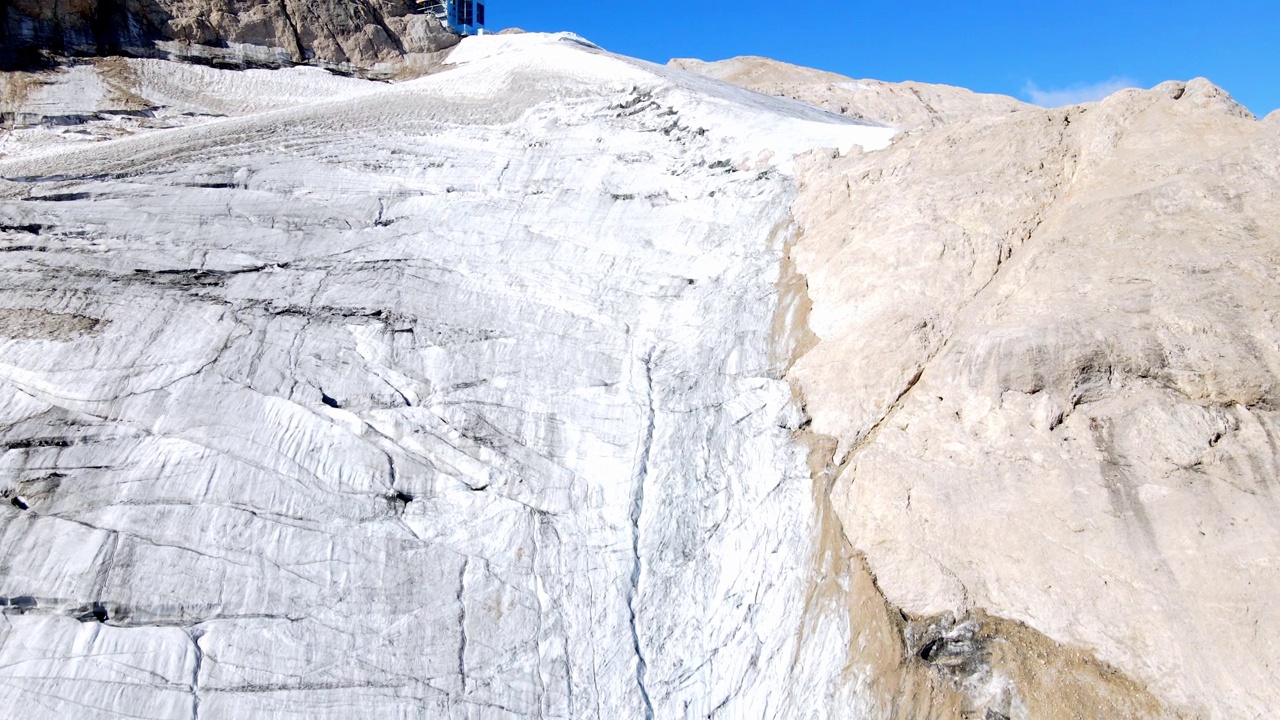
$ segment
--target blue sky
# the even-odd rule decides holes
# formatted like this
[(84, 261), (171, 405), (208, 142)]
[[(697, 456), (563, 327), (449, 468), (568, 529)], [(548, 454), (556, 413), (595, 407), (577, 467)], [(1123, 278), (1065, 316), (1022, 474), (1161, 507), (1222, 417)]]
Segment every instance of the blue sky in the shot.
[(679, 56), (713, 60), (740, 55), (760, 55), (860, 78), (948, 83), (1050, 105), (1088, 99), (1125, 86), (1150, 87), (1164, 80), (1206, 76), (1261, 117), (1280, 107), (1280, 0), (1130, 0), (1055, 2), (1044, 0), (1005, 1), (813, 0), (807, 2), (747, 1), (663, 2), (487, 0), (490, 28), (519, 27), (529, 30), (572, 30), (615, 52), (660, 62)]

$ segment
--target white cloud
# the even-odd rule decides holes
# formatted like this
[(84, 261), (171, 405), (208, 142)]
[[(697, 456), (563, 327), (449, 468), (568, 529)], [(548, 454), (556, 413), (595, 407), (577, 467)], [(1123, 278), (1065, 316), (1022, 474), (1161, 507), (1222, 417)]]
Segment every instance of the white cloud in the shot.
[(1053, 89), (1042, 89), (1033, 82), (1028, 82), (1023, 89), (1023, 94), (1031, 103), (1046, 107), (1057, 107), (1101, 100), (1122, 89), (1139, 87), (1133, 80), (1121, 77), (1114, 77), (1108, 80), (1092, 84), (1078, 83), (1065, 88)]

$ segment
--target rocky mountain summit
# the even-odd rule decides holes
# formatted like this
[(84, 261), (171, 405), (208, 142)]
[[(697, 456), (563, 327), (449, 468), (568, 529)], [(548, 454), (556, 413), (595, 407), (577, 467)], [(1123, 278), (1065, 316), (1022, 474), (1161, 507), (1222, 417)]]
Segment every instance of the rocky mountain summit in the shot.
[(99, 58), (47, 71), (5, 73), (0, 175), (0, 718), (746, 718), (1230, 720), (1269, 717), (1280, 704), (1280, 449), (1280, 122), (1259, 121), (1204, 79), (1123, 92), (1101, 103), (1050, 111), (950, 87), (857, 81), (755, 58), (658, 66), (611, 54), (574, 35), (469, 37), (436, 73), (397, 84), (340, 76), (312, 67), (236, 70), (147, 58)]
[(793, 65), (762, 57), (739, 57), (716, 62), (708, 62), (692, 59), (674, 59), (669, 65), (767, 94), (791, 98), (813, 104), (838, 114), (885, 124), (909, 132), (919, 131), (954, 122), (1002, 116), (1033, 107), (1006, 96), (975, 93), (964, 88), (915, 82), (891, 83), (865, 79), (857, 80), (833, 73)]
[(277, 67), (293, 64), (312, 64), (361, 73), (389, 73), (409, 55), (439, 52), (457, 43), (457, 37), (443, 29), (434, 18), (410, 13), (410, 0), (7, 0), (0, 8), (0, 26), (5, 34), (0, 49), (0, 69), (23, 69), (38, 64), (44, 52), (67, 56), (123, 55), (185, 59), (232, 66)]

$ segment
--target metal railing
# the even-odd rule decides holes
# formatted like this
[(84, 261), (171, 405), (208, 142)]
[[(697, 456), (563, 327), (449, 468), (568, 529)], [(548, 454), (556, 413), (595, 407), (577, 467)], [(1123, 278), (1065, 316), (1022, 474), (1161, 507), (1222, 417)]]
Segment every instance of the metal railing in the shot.
[(431, 14), (440, 19), (444, 19), (448, 17), (448, 8), (445, 0), (413, 0), (412, 5), (413, 12), (424, 14)]
[(434, 16), (450, 29), (460, 34), (470, 34), (474, 31), (482, 33), (485, 22), (485, 4), (476, 0), (410, 0), (410, 11), (417, 14), (429, 14)]

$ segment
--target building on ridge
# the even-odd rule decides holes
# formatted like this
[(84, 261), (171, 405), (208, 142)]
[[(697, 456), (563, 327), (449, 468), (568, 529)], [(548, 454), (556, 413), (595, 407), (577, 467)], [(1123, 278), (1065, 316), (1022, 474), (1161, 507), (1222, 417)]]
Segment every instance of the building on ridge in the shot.
[(464, 36), (483, 34), (485, 30), (485, 4), (477, 0), (409, 0), (414, 13), (434, 15), (447, 28), (456, 34)]

